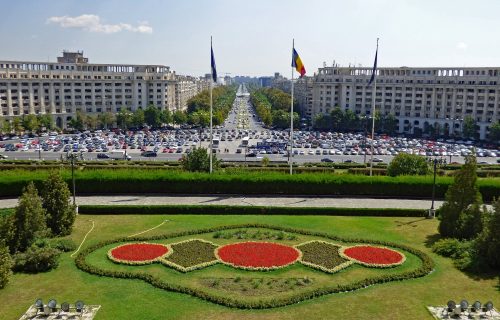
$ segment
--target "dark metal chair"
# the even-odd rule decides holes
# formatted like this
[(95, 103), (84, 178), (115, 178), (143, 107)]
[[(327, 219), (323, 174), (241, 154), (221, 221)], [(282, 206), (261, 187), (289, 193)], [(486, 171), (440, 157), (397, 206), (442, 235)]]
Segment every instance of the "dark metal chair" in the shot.
[(75, 302), (75, 308), (77, 313), (80, 313), (80, 317), (82, 315), (84, 310), (84, 306), (85, 306), (83, 301), (79, 300)]
[(51, 299), (51, 301), (50, 299), (47, 305), (51, 310), (51, 312), (56, 312), (57, 310), (57, 301), (55, 299)]
[(474, 312), (480, 312), (481, 310), (481, 306), (482, 306), (480, 301), (476, 301), (472, 304), (471, 309), (471, 311)]
[(37, 311), (35, 315), (37, 315), (39, 311), (40, 312), (43, 312), (44, 308), (44, 305), (42, 299), (38, 299), (36, 300), (34, 305)]

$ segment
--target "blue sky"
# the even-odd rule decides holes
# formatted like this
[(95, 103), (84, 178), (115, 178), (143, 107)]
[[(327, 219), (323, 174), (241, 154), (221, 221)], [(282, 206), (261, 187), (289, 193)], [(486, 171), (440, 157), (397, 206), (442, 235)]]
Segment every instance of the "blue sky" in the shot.
[(500, 66), (500, 43), (498, 35), (500, 28), (500, 0), (346, 0), (342, 1), (332, 0), (163, 0), (78, 0), (0, 0), (2, 15), (0, 22), (0, 38), (2, 42), (0, 60), (54, 61), (63, 49), (84, 51), (92, 63), (109, 63), (164, 64), (181, 74), (200, 75), (210, 72), (210, 35), (214, 36), (214, 48), (219, 74), (261, 76), (280, 72), (289, 78), (292, 38), (310, 76), (325, 62), (329, 65), (334, 61), (345, 66), (352, 63), (370, 66), (373, 62), (376, 38), (380, 36), (379, 66)]

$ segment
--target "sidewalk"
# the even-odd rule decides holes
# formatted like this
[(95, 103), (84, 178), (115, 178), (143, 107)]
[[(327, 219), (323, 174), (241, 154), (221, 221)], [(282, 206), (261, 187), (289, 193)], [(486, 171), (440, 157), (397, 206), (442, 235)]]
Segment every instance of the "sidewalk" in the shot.
[[(120, 196), (84, 196), (76, 197), (76, 203), (79, 205), (232, 205), (255, 206), (267, 206), (308, 207), (333, 207), (356, 208), (391, 208), (414, 209), (429, 209), (431, 205), (431, 200), (388, 199), (366, 198), (301, 197), (293, 196), (259, 196), (217, 195), (205, 196), (175, 195), (122, 195)], [(0, 208), (8, 208), (15, 207), (17, 203), (17, 198), (12, 199), (0, 199)], [(439, 208), (442, 204), (442, 201), (435, 201), (435, 209)]]

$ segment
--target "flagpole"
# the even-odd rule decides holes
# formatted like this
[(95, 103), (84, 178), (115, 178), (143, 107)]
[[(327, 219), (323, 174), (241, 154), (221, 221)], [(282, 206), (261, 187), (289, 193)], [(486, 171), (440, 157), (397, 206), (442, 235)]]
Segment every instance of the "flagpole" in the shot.
[[(209, 153), (210, 163), (210, 171), (208, 172), (212, 173), (213, 169), (213, 154), (212, 156), (213, 150), (213, 100), (212, 92), (213, 90), (213, 69), (211, 65), (210, 91), (210, 144), (209, 142), (210, 149)], [(211, 37), (211, 54), (212, 52), (212, 35)], [(212, 65), (212, 60), (211, 63)]]
[[(289, 153), (290, 151), (289, 157), (290, 175), (294, 174), (293, 173), (292, 162), (293, 164), (293, 110), (294, 90), (294, 69), (292, 65), (291, 72), (291, 105), (290, 118), (291, 116), (290, 125), (290, 148)], [(293, 59), (294, 42), (294, 38), (292, 41), (292, 57)]]
[[(374, 82), (372, 94), (372, 113), (371, 111), (372, 116), (372, 120), (371, 141), (371, 145), (370, 166), (370, 177), (372, 176), (373, 172), (373, 164), (374, 144), (374, 136), (375, 116), (376, 116), (375, 111), (376, 91), (377, 78), (375, 74), (374, 78)], [(379, 38), (377, 38), (376, 57), (378, 54), (378, 46)], [(376, 68), (372, 71), (376, 73)]]

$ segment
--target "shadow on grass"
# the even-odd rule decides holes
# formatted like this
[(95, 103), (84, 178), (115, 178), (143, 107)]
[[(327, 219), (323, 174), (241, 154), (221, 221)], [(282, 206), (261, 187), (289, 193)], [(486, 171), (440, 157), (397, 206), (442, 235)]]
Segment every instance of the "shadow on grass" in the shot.
[(441, 239), (442, 239), (441, 235), (438, 233), (434, 233), (436, 234), (427, 235), (426, 238), (425, 242), (424, 242), (426, 247), (431, 249), (434, 244), (436, 242)]
[(397, 220), (395, 221), (396, 225), (396, 227), (409, 226), (413, 227), (417, 227), (417, 223), (423, 221), (427, 219), (425, 218), (421, 218), (419, 219), (418, 219), (410, 221), (401, 221)]

